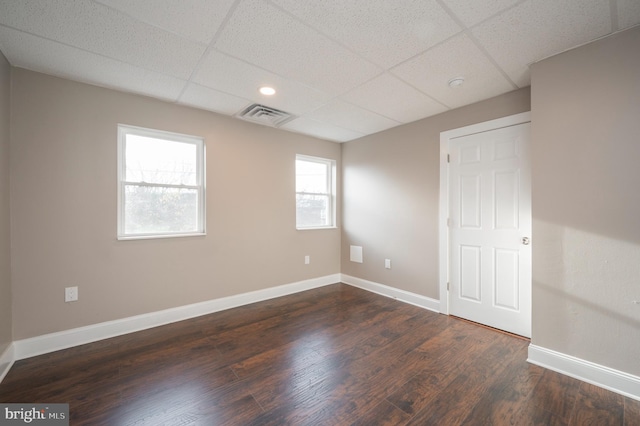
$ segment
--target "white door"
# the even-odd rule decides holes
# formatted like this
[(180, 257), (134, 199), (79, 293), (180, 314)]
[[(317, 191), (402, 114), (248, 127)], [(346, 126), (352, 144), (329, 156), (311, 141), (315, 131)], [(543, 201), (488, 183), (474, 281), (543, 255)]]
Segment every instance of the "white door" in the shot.
[(449, 168), (449, 272), (450, 282), (449, 305), (451, 314), (527, 337), (531, 337), (531, 195), (529, 147), (530, 143), (530, 123), (516, 125), (455, 138), (449, 140), (450, 163)]

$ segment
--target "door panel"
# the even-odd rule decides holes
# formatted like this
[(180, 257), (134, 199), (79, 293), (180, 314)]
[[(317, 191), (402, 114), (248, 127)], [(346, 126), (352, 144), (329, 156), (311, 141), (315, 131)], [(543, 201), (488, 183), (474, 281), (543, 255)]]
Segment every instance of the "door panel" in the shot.
[(531, 246), (522, 244), (523, 238), (531, 236), (529, 140), (530, 123), (513, 126), (455, 138), (448, 141), (451, 160), (449, 168), (449, 212), (451, 221), (449, 230), (450, 266), (450, 312), (455, 315), (529, 337), (531, 324)]
[(460, 297), (466, 299), (474, 301), (481, 301), (481, 247), (475, 246), (468, 246), (460, 245)]
[(517, 250), (495, 249), (495, 275), (494, 292), (495, 298), (494, 302), (496, 306), (519, 311), (519, 253)]
[(481, 225), (481, 175), (462, 175), (460, 178), (460, 211), (459, 213), (461, 218), (460, 225), (463, 228), (470, 228), (479, 229)]
[(495, 197), (494, 216), (494, 229), (509, 229), (513, 230), (519, 228), (519, 170), (507, 170), (494, 173), (494, 187), (493, 192)]

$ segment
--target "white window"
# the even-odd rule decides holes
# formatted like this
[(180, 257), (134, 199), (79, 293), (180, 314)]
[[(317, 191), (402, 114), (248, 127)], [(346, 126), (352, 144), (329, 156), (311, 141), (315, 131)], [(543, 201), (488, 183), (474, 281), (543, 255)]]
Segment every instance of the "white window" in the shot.
[(118, 239), (152, 238), (165, 237), (199, 235), (205, 235), (204, 144), (203, 138), (123, 125), (118, 125)]
[(335, 161), (321, 158), (297, 155), (296, 160), (296, 228), (301, 229), (335, 228)]

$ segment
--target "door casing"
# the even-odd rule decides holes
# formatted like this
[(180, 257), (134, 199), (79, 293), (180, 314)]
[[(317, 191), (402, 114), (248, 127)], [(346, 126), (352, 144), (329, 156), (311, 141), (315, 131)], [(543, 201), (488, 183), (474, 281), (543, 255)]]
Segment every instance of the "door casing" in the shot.
[(449, 144), (451, 139), (501, 128), (531, 122), (531, 112), (522, 113), (446, 131), (440, 133), (440, 183), (439, 206), (439, 278), (440, 312), (449, 316), (449, 292), (448, 288), (450, 264), (449, 257), (449, 229), (448, 225), (449, 215)]

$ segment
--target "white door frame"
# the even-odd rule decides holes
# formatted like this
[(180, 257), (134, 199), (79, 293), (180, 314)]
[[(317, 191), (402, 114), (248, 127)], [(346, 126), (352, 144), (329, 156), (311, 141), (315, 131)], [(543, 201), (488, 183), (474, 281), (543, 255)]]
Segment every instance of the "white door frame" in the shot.
[(448, 288), (449, 278), (449, 230), (448, 226), (449, 212), (449, 165), (448, 161), (450, 140), (455, 138), (525, 123), (531, 122), (531, 112), (525, 112), (464, 127), (443, 132), (440, 133), (440, 186), (439, 209), (439, 279), (440, 301), (440, 313), (449, 315), (449, 292)]

